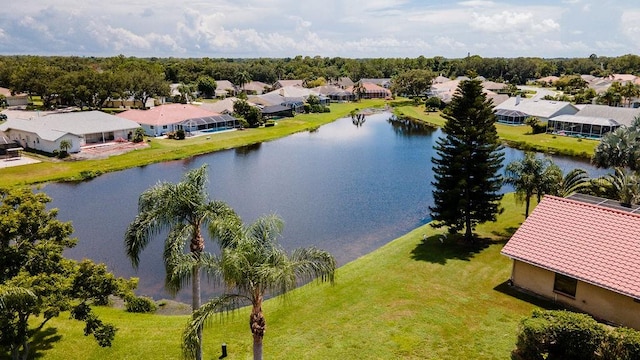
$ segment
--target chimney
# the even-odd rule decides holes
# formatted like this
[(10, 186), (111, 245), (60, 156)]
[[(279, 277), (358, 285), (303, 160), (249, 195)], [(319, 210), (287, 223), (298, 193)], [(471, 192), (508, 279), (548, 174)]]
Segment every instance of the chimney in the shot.
[(521, 95), (516, 95), (515, 105), (517, 106), (517, 104), (518, 106), (521, 100)]

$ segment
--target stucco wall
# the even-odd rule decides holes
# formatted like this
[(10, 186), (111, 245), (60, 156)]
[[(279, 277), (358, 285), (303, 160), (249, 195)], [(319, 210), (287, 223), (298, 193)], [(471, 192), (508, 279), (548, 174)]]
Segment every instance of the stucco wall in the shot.
[(10, 129), (4, 133), (12, 140), (17, 140), (23, 148), (29, 148), (50, 153), (60, 149), (60, 142), (63, 140), (67, 140), (71, 142), (72, 146), (68, 152), (71, 153), (76, 153), (80, 151), (80, 146), (84, 145), (82, 139), (74, 135), (68, 134), (65, 135), (55, 141), (50, 141), (39, 138), (37, 134), (29, 132)]
[(581, 281), (577, 282), (576, 294), (574, 298), (557, 293), (553, 291), (555, 275), (553, 272), (518, 261), (514, 261), (514, 266), (512, 274), (512, 280), (514, 285), (558, 302), (586, 312), (599, 319), (640, 330), (640, 303), (636, 302), (632, 298)]

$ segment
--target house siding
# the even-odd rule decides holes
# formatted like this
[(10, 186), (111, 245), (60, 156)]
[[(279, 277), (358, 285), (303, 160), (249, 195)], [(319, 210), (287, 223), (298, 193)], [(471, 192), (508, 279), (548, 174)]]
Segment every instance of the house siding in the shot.
[(567, 296), (554, 292), (554, 285), (555, 273), (515, 259), (511, 279), (515, 286), (537, 294), (554, 301), (588, 313), (598, 319), (631, 328), (640, 329), (640, 304), (630, 297), (587, 283), (578, 280), (575, 298)]
[(70, 134), (66, 134), (54, 141), (46, 140), (41, 138), (35, 133), (13, 129), (9, 129), (5, 133), (10, 140), (17, 141), (24, 149), (33, 149), (49, 153), (52, 153), (56, 150), (60, 150), (60, 142), (63, 140), (67, 140), (71, 142), (72, 146), (68, 152), (71, 153), (76, 153), (80, 151), (80, 147), (84, 145), (84, 140), (80, 137)]

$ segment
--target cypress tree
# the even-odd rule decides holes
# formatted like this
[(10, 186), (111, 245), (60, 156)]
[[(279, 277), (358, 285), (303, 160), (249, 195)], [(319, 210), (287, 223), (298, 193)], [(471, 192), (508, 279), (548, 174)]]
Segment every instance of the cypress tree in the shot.
[(432, 159), (434, 175), (433, 189), (434, 205), (430, 209), (433, 221), (432, 226), (438, 228), (447, 226), (450, 233), (456, 233), (465, 228), (465, 240), (473, 241), (473, 230), (477, 224), (496, 220), (496, 216), (503, 210), (498, 206), (502, 196), (499, 192), (502, 184), (500, 171), (504, 157), (495, 126), (496, 117), (493, 112), (492, 100), (486, 98), (480, 80), (468, 80), (461, 82), (445, 112), (444, 136), (436, 142), (436, 155)]

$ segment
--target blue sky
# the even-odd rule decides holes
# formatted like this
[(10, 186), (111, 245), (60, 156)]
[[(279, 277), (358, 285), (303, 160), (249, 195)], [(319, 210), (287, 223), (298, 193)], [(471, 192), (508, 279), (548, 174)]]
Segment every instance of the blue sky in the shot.
[(632, 53), (638, 55), (640, 46), (640, 3), (636, 0), (564, 0), (510, 1), (478, 0), (456, 1), (378, 0), (194, 0), (182, 3), (175, 0), (112, 0), (108, 2), (91, 0), (21, 0), (4, 3), (0, 18), (0, 54), (107, 56), (119, 55), (145, 57), (292, 57), (298, 55), (359, 58), (364, 57), (392, 57), (443, 56), (449, 58), (464, 57), (469, 53), (487, 57), (516, 57), (520, 56), (561, 57), (615, 56)]

